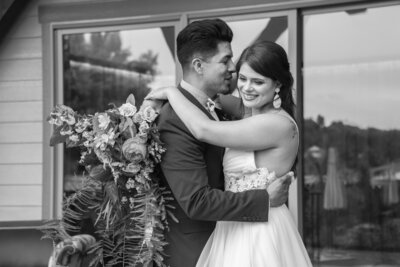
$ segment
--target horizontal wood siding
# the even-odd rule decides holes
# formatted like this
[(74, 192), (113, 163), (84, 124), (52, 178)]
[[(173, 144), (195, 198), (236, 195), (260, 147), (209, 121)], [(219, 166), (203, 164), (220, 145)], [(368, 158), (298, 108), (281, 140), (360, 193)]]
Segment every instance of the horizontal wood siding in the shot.
[(0, 49), (0, 60), (9, 59), (20, 59), (35, 58), (39, 59), (42, 57), (42, 53), (41, 49), (42, 45), (41, 43), (42, 41), (40, 37), (34, 37), (32, 38), (21, 38), (7, 39), (1, 44)]
[(43, 106), (42, 57), (42, 38), (41, 25), (38, 20), (38, 0), (30, 2), (11, 27), (4, 39), (0, 40), (0, 221), (33, 221), (42, 219), (43, 179)]
[(6, 60), (0, 60), (0, 81), (4, 82), (5, 81), (17, 81), (38, 80), (42, 80), (42, 59), (10, 59)]
[(42, 80), (29, 81), (14, 81), (0, 82), (0, 102), (29, 101), (33, 101), (42, 100), (43, 94), (43, 84)]
[(15, 23), (8, 33), (7, 38), (22, 38), (41, 37), (41, 26), (39, 22), (38, 21), (38, 17), (36, 16), (21, 16)]
[[(33, 142), (38, 143), (42, 143), (43, 127), (43, 122), (28, 122), (24, 123), (0, 123), (0, 137), (1, 143), (31, 143)], [(29, 134), (26, 133), (29, 132)]]
[(20, 164), (0, 164), (0, 175), (1, 173), (0, 181), (0, 185), (22, 185), (26, 184), (35, 185), (42, 185), (42, 174), (43, 172), (41, 163), (33, 163), (29, 164), (24, 164), (22, 169)]
[[(0, 102), (0, 122), (4, 123), (5, 122), (23, 122), (42, 121), (43, 116), (42, 111), (43, 107), (42, 106), (42, 101), (31, 101), (27, 102)], [(30, 134), (28, 131), (26, 134)]]
[(8, 186), (4, 185), (0, 185), (0, 202), (3, 206), (12, 207), (22, 207), (26, 206), (33, 207), (40, 207), (42, 198), (42, 189), (41, 185), (14, 185)]
[(33, 144), (27, 143), (29, 144), (0, 144), (0, 164), (21, 164), (21, 168), (24, 168), (23, 164), (42, 163), (42, 143)]
[(32, 221), (41, 220), (42, 214), (42, 207), (16, 207), (0, 206), (0, 221), (6, 222), (7, 221)]

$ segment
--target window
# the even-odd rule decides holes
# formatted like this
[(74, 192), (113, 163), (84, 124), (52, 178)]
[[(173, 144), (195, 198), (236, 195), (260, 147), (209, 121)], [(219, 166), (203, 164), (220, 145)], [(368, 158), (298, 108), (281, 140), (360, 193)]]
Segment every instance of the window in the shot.
[(397, 115), (400, 111), (400, 91), (398, 87), (400, 83), (400, 31), (398, 27), (400, 6), (367, 8), (322, 14), (312, 14), (304, 16), (304, 155), (304, 240), (316, 264), (333, 266), (354, 265), (360, 266), (377, 265), (396, 266), (400, 264), (399, 253), (391, 253), (400, 249), (400, 206), (399, 190), (400, 174), (400, 122)]
[(230, 21), (228, 19), (228, 24), (231, 28), (234, 34), (234, 37), (232, 41), (232, 48), (234, 57), (234, 61), (237, 61), (242, 51), (247, 47), (256, 41), (263, 40), (273, 41), (279, 43), (288, 53), (288, 19), (286, 16), (272, 17), (271, 18), (266, 16), (265, 18), (254, 19), (237, 19)]
[[(136, 107), (140, 106), (145, 95), (153, 88), (176, 84), (175, 63), (175, 26), (157, 26), (144, 28), (124, 29), (103, 29), (99, 31), (61, 32), (61, 44), (62, 64), (60, 64), (60, 71), (63, 90), (62, 95), (62, 102), (80, 113), (92, 114), (110, 108), (110, 104), (120, 105), (124, 103), (129, 94), (134, 94), (136, 101)], [(84, 168), (78, 164), (80, 157), (80, 152), (78, 148), (63, 149), (62, 166), (57, 166), (58, 168), (62, 167), (62, 192), (63, 196), (68, 196), (80, 188), (83, 175), (86, 175)]]

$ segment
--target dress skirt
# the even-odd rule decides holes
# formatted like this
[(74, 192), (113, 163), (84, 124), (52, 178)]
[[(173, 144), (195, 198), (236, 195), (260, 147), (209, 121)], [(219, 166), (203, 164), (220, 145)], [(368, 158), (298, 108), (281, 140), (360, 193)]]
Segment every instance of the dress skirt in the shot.
[(196, 266), (199, 267), (307, 267), (312, 266), (310, 259), (299, 234), (296, 226), (286, 205), (269, 209), (269, 222), (238, 222), (218, 221), (214, 231), (203, 250)]

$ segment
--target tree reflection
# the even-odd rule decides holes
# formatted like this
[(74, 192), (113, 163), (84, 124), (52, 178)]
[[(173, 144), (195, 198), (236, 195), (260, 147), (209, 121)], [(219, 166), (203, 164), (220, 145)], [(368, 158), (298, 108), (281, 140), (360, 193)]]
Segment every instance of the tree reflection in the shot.
[[(80, 113), (92, 114), (110, 108), (110, 104), (121, 105), (130, 93), (135, 96), (137, 108), (140, 106), (144, 98), (150, 90), (148, 84), (154, 80), (154, 77), (157, 73), (158, 55), (150, 50), (140, 55), (137, 59), (132, 59), (132, 52), (128, 49), (123, 48), (119, 31), (112, 32), (99, 32), (87, 34), (72, 34), (63, 36), (63, 59), (64, 81), (64, 103)], [(81, 178), (85, 170), (77, 164), (80, 154), (79, 148), (73, 149), (65, 149), (64, 156), (64, 191), (69, 194), (76, 190), (81, 184)]]
[[(319, 115), (317, 120), (308, 119), (304, 120), (304, 145), (306, 153), (304, 162), (305, 186), (304, 199), (305, 241), (315, 252), (324, 247), (331, 247), (347, 249), (391, 250), (400, 249), (400, 240), (394, 241), (392, 236), (387, 233), (392, 230), (395, 235), (400, 235), (400, 201), (394, 201), (385, 204), (384, 200), (389, 191), (392, 195), (398, 192), (396, 173), (397, 167), (400, 171), (400, 130), (384, 130), (373, 128), (364, 129), (337, 121), (325, 126), (323, 117)], [(344, 194), (348, 201), (346, 206), (334, 212), (319, 208), (322, 204), (322, 197), (317, 198), (321, 203), (317, 204), (315, 197), (327, 183), (328, 160), (313, 151), (328, 151), (329, 147), (336, 147), (338, 163), (336, 173), (338, 180), (345, 185)], [(316, 221), (315, 216), (322, 217)]]

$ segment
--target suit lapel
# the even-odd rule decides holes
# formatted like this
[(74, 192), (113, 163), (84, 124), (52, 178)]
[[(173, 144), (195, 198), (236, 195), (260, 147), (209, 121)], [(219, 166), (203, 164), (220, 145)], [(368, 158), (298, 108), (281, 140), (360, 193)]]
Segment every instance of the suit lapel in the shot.
[(195, 105), (207, 115), (209, 119), (216, 120), (213, 117), (199, 101), (191, 94), (187, 91), (180, 86), (182, 85), (178, 85), (178, 90), (191, 102)]
[(225, 121), (230, 120), (232, 119), (229, 119), (228, 115), (224, 113), (221, 109), (215, 108), (215, 111), (220, 121)]
[[(206, 162), (208, 177), (209, 175), (209, 183), (212, 187), (221, 189), (222, 191), (224, 188), (224, 181), (223, 177), (222, 161), (225, 150), (223, 147), (218, 146), (206, 143), (203, 142), (206, 148), (204, 152), (205, 164)], [(197, 107), (205, 113), (211, 120), (215, 120), (214, 118), (198, 100), (194, 96), (184, 89), (178, 84), (178, 90), (190, 101)]]

